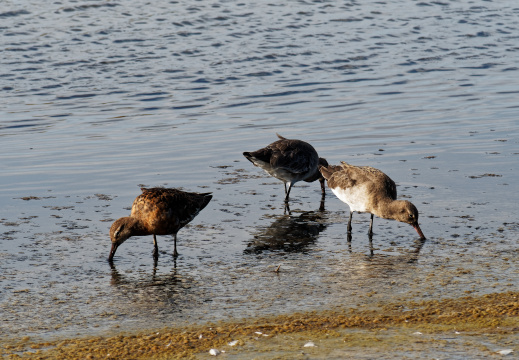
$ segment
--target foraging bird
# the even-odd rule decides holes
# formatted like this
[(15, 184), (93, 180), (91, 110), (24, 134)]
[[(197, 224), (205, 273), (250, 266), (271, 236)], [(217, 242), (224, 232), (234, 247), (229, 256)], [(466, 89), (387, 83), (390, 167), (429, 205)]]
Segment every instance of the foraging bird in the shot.
[(118, 247), (125, 241), (132, 236), (140, 236), (153, 235), (154, 247), (154, 257), (158, 258), (158, 249), (156, 235), (164, 235), (173, 234), (174, 238), (174, 251), (173, 256), (178, 256), (177, 247), (177, 232), (192, 220), (203, 209), (204, 209), (212, 198), (211, 193), (192, 193), (170, 188), (141, 188), (142, 192), (133, 202), (131, 213), (130, 217), (123, 217), (115, 221), (110, 228), (110, 236), (112, 243), (110, 254), (108, 260), (112, 261)]
[(349, 205), (350, 211), (348, 226), (348, 233), (351, 233), (351, 227), (352, 215), (354, 211), (371, 213), (371, 218), (369, 232), (370, 239), (373, 233), (372, 229), (374, 215), (387, 219), (392, 219), (412, 225), (418, 233), (423, 241), (425, 237), (420, 228), (418, 222), (418, 210), (411, 202), (404, 200), (397, 200), (397, 191), (395, 182), (380, 170), (367, 166), (356, 166), (341, 162), (341, 165), (335, 166), (321, 166), (320, 170), (324, 178), (327, 180), (328, 186), (339, 199)]
[(288, 203), (290, 191), (293, 185), (297, 182), (302, 180), (308, 182), (319, 180), (321, 184), (322, 195), (325, 196), (325, 190), (324, 179), (319, 171), (318, 166), (328, 166), (327, 162), (324, 158), (320, 158), (313, 146), (301, 140), (287, 139), (278, 134), (276, 134), (280, 140), (274, 142), (259, 150), (252, 152), (244, 152), (243, 155), (256, 166), (260, 167), (270, 175), (280, 180), (284, 183), (285, 191), (285, 203)]

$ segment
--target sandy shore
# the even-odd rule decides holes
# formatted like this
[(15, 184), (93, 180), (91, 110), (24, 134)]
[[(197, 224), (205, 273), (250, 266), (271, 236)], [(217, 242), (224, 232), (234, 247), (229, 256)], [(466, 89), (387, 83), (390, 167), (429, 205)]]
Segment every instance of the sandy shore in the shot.
[(435, 356), (448, 353), (450, 358), (503, 356), (515, 354), (519, 336), (519, 291), (453, 299), (384, 304), (365, 310), (351, 309), (305, 313), (212, 324), (187, 328), (148, 329), (140, 333), (68, 339), (40, 343), (32, 341), (29, 337), (2, 343), (0, 353), (5, 358), (51, 359), (195, 359), (211, 357), (210, 350), (221, 358), (236, 359), (292, 359), (296, 358), (327, 359), (350, 357), (363, 358), (377, 357), (392, 358), (412, 357), (417, 354)]

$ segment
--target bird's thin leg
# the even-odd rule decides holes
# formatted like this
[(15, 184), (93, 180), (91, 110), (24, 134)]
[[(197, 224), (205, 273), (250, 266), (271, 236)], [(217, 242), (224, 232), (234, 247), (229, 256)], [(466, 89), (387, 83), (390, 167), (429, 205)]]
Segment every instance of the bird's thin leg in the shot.
[(373, 234), (373, 220), (374, 216), (375, 215), (371, 214), (370, 225), (368, 233), (370, 239), (372, 238)]
[(321, 197), (319, 210), (322, 211), (326, 210), (325, 209), (325, 194), (326, 196), (325, 189), (325, 180), (323, 179), (319, 179), (319, 180), (321, 184), (322, 195)]
[[(286, 193), (285, 202), (289, 203), (288, 202), (289, 200), (289, 195), (292, 187), (292, 183), (290, 181), (289, 185), (288, 190)], [(286, 183), (285, 186), (286, 188)]]
[(325, 180), (323, 179), (319, 179), (321, 186), (322, 193), (322, 197), (324, 198), (326, 193), (325, 190)]
[(350, 211), (348, 224), (347, 228), (347, 232), (350, 234), (351, 234), (352, 228), (352, 216), (353, 212), (351, 211)]
[(286, 214), (291, 215), (291, 212), (288, 202), (285, 202), (284, 211), (285, 216)]
[(153, 255), (155, 259), (158, 258), (159, 253), (158, 251), (158, 247), (157, 243), (156, 236), (154, 233), (153, 236), (154, 248)]
[(172, 236), (174, 236), (174, 250), (173, 255), (175, 258), (178, 257), (177, 246), (177, 235), (176, 233)]
[(287, 195), (287, 189), (286, 182), (284, 182), (284, 185), (285, 195)]

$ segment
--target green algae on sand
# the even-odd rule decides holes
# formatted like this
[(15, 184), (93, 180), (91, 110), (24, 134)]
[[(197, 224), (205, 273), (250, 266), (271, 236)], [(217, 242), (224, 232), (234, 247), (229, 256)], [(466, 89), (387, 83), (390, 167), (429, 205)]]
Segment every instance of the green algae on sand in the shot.
[(350, 356), (362, 357), (368, 354), (390, 358), (400, 358), (424, 351), (440, 353), (449, 351), (476, 356), (488, 356), (495, 353), (502, 347), (513, 347), (518, 341), (519, 317), (519, 292), (509, 292), (453, 299), (413, 301), (379, 305), (368, 310), (350, 309), (302, 313), (180, 328), (167, 328), (132, 334), (120, 334), (37, 343), (27, 337), (1, 345), (0, 355), (7, 358), (38, 359), (154, 359), (207, 358), (211, 349), (220, 349), (226, 358), (291, 359), (303, 356), (315, 359), (337, 359)]

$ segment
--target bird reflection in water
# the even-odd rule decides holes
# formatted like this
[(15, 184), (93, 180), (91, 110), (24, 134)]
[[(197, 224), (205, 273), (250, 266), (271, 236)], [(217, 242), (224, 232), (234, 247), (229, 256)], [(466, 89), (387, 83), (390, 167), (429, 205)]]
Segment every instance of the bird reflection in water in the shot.
[(319, 233), (326, 229), (326, 225), (321, 217), (322, 214), (315, 212), (305, 212), (298, 216), (284, 215), (276, 217), (274, 222), (270, 226), (263, 228), (255, 235), (253, 240), (249, 243), (244, 251), (247, 254), (259, 254), (265, 251), (300, 252), (304, 252), (307, 247), (315, 242), (318, 237)]
[(370, 288), (370, 286), (380, 287), (389, 286), (389, 289), (394, 290), (396, 285), (404, 289), (413, 284), (415, 280), (414, 274), (419, 270), (418, 261), (420, 257), (420, 252), (425, 242), (424, 240), (418, 240), (411, 248), (398, 250), (397, 253), (375, 252), (371, 247), (369, 255), (362, 251), (359, 252), (351, 250), (351, 245), (349, 245), (349, 256), (344, 258), (337, 272), (334, 277), (337, 278), (347, 276), (349, 282), (348, 286)]
[[(413, 263), (417, 261), (421, 250), (427, 239), (419, 239), (415, 241), (411, 248), (405, 251), (402, 255), (394, 256), (389, 255), (385, 254), (381, 255), (379, 254), (375, 254), (375, 250), (372, 239), (370, 237), (369, 242), (369, 255), (366, 256), (367, 259), (375, 261), (379, 258), (393, 258), (396, 262), (407, 263)], [(353, 253), (352, 249), (351, 234), (348, 234), (348, 249), (350, 253)]]
[[(323, 192), (320, 202), (319, 211), (322, 212), (326, 211), (325, 210), (325, 195)], [(284, 214), (287, 215), (292, 215), (292, 213), (291, 211), (288, 203), (284, 203)], [(350, 235), (351, 237), (351, 234)]]
[(136, 305), (142, 302), (142, 306), (149, 306), (150, 301), (161, 307), (160, 303), (170, 311), (169, 305), (174, 304), (178, 306), (177, 310), (180, 310), (182, 304), (190, 303), (193, 296), (193, 280), (179, 274), (175, 265), (170, 273), (163, 273), (157, 274), (157, 267), (155, 267), (149, 272), (137, 272), (133, 271), (129, 274), (121, 273), (112, 262), (111, 265), (111, 279), (110, 284), (115, 287), (120, 291), (124, 293), (125, 296), (133, 299), (132, 304)]

